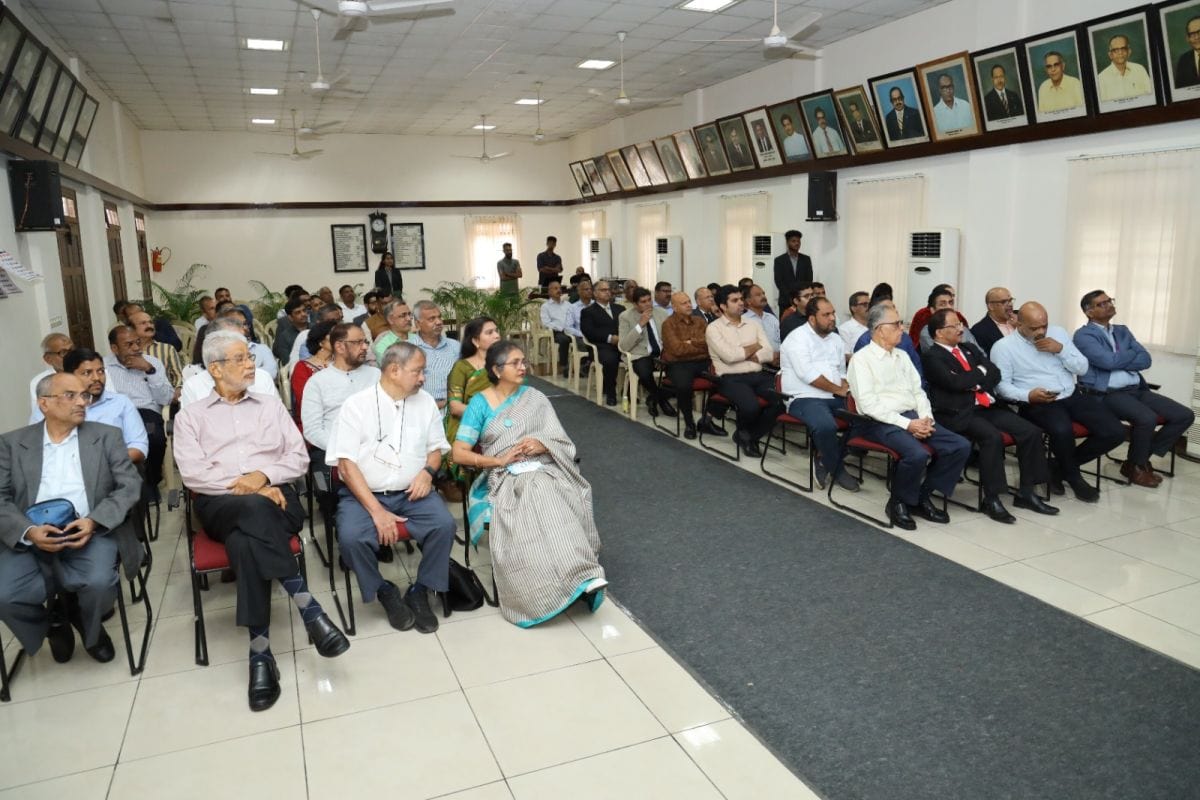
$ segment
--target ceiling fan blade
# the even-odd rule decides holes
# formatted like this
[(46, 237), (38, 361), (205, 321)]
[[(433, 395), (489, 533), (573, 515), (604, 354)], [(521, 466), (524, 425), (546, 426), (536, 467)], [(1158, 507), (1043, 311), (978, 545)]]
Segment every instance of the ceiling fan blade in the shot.
[(343, 69), (331, 80), (329, 82), (331, 89), (340, 88), (339, 85), (350, 79), (350, 71)]
[(424, 7), (424, 6), (443, 5), (454, 2), (452, 0), (384, 0), (377, 2), (367, 2), (369, 10), (372, 14)]
[(495, 160), (506, 157), (511, 155), (513, 153), (505, 151), (507, 152), (503, 152), (495, 154), (488, 154), (488, 160)]
[(785, 29), (781, 30), (781, 34), (790, 40), (796, 37), (817, 22), (822, 16), (820, 12), (813, 11), (796, 20), (794, 24)]
[(474, 156), (476, 155), (469, 156), (465, 155), (451, 154), (450, 158), (451, 157), (476, 160), (481, 160), (481, 156)]
[(685, 41), (693, 43), (745, 43), (762, 42), (761, 38), (726, 38), (722, 39), (703, 39), (705, 40), (689, 39)]
[(254, 154), (259, 155), (289, 158), (293, 156), (291, 153), (268, 152), (264, 151), (255, 151)]
[(359, 18), (339, 16), (339, 27), (333, 38), (336, 41), (343, 41), (356, 32), (366, 30), (369, 26), (370, 22), (364, 16)]
[(304, 159), (311, 158), (323, 153), (323, 149), (317, 149), (313, 150), (296, 152), (294, 155), (299, 158)]
[(311, 133), (317, 133), (324, 129), (334, 127), (343, 124), (343, 121), (337, 120), (308, 126), (307, 127)]

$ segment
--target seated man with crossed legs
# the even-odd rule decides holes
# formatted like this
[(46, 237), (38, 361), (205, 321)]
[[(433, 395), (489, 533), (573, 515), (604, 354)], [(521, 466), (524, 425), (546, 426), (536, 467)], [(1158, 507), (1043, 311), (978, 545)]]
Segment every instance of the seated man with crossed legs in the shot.
[(619, 348), (630, 356), (632, 367), (640, 385), (647, 395), (647, 404), (650, 415), (655, 417), (660, 411), (668, 417), (675, 417), (677, 413), (668, 400), (669, 393), (664, 391), (660, 394), (654, 378), (654, 360), (662, 356), (663, 325), (668, 318), (667, 312), (653, 306), (651, 291), (640, 287), (632, 291), (633, 307), (618, 317)]
[(698, 428), (706, 434), (723, 437), (726, 433), (712, 422), (712, 413), (724, 413), (724, 408), (714, 409), (711, 400), (697, 427), (694, 418), (693, 404), (694, 394), (692, 387), (694, 380), (708, 370), (709, 354), (705, 336), (707, 324), (704, 317), (693, 313), (691, 301), (685, 292), (677, 292), (672, 295), (673, 314), (662, 324), (663, 339), (662, 358), (665, 365), (667, 377), (674, 388), (679, 411), (683, 414), (685, 424), (684, 437), (688, 439), (696, 438)]

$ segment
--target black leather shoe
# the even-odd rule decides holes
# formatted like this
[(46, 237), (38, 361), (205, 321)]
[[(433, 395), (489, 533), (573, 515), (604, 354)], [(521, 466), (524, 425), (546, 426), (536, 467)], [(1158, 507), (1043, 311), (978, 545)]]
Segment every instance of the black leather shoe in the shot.
[(73, 628), (64, 620), (51, 621), (47, 635), (47, 640), (49, 644), (52, 656), (57, 663), (68, 663), (73, 656), (75, 647), (75, 638)]
[(759, 459), (762, 455), (758, 443), (745, 434), (737, 433), (735, 439), (743, 454), (750, 458)]
[(1094, 503), (1098, 502), (1099, 496), (1099, 491), (1095, 488), (1081, 480), (1071, 483), (1072, 488), (1076, 498), (1083, 502)]
[(340, 655), (349, 649), (350, 643), (346, 636), (333, 624), (327, 614), (323, 613), (311, 621), (305, 624), (306, 630), (318, 653), (321, 657), (331, 658)]
[(672, 418), (677, 417), (678, 412), (670, 403), (667, 399), (662, 399), (658, 401), (658, 406), (661, 413), (668, 417)]
[(617, 400), (615, 395), (605, 395), (605, 406), (617, 406)]
[(272, 707), (278, 699), (281, 693), (279, 681), (279, 670), (273, 657), (253, 658), (250, 663), (248, 697), (250, 711), (254, 712), (263, 711)]
[(1027, 494), (1023, 493), (1016, 496), (1013, 501), (1015, 507), (1031, 510), (1037, 513), (1048, 515), (1054, 515), (1059, 513), (1059, 509), (1047, 503), (1033, 492)]
[(995, 521), (1007, 524), (1015, 524), (1016, 518), (1007, 510), (999, 499), (994, 497), (984, 498), (981, 510), (990, 518)]
[(699, 431), (707, 435), (718, 437), (723, 437), (727, 435), (726, 431), (715, 425), (710, 417), (704, 415), (696, 427)]
[(910, 515), (908, 507), (903, 501), (893, 500), (888, 502), (886, 509), (888, 518), (895, 527), (909, 531), (916, 530), (916, 524)]
[(91, 647), (86, 648), (86, 652), (96, 661), (102, 663), (107, 663), (111, 661), (115, 658), (115, 649), (111, 638), (102, 627), (100, 633), (97, 643)]
[(421, 633), (435, 633), (439, 624), (436, 616), (431, 610), (426, 592), (422, 590), (413, 591), (411, 587), (405, 596), (405, 601), (415, 618), (415, 627)]
[(410, 630), (415, 625), (415, 617), (405, 602), (400, 590), (391, 581), (386, 581), (377, 592), (377, 598), (384, 609), (390, 625), (397, 630), (402, 631)]
[(948, 514), (935, 506), (931, 498), (925, 496), (913, 510), (919, 516), (931, 522), (942, 524), (948, 523), (950, 519)]
[(654, 417), (658, 416), (659, 412), (659, 407), (654, 399), (651, 398), (646, 400), (649, 416)]
[(683, 435), (685, 439), (692, 440), (696, 439), (697, 435), (697, 430), (695, 425), (686, 425), (684, 429)]

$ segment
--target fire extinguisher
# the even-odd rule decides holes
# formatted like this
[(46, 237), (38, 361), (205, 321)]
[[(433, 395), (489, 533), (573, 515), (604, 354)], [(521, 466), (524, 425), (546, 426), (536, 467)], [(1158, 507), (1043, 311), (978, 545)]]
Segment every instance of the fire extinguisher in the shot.
[(152, 270), (155, 272), (161, 272), (164, 266), (169, 260), (171, 256), (171, 251), (169, 247), (153, 248), (151, 252), (152, 264)]

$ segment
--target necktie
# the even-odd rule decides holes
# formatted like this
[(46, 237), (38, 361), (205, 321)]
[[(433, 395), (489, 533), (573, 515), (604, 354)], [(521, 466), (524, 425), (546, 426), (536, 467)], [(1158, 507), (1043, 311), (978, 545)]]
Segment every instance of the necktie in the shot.
[[(992, 402), (991, 398), (986, 392), (980, 391), (975, 391), (975, 397), (977, 405), (983, 408), (989, 407)], [(969, 371), (971, 368), (961, 351), (958, 347), (954, 347), (951, 352), (963, 368)]]
[(827, 147), (827, 151), (832, 151), (832, 146), (828, 131), (828, 129), (823, 129), (823, 133), (825, 141)]
[(901, 135), (903, 132), (903, 114), (897, 114), (898, 131)]
[(658, 340), (656, 336), (652, 322), (647, 322), (647, 331), (651, 357), (658, 357), (661, 351)]
[(1002, 92), (999, 94), (1001, 101), (1002, 109), (1006, 115), (1007, 113), (1007, 100), (1006, 93)]

